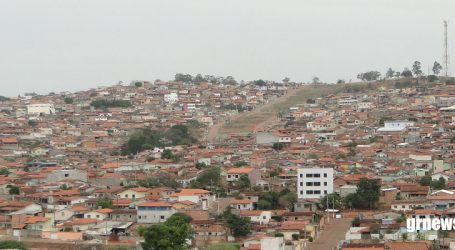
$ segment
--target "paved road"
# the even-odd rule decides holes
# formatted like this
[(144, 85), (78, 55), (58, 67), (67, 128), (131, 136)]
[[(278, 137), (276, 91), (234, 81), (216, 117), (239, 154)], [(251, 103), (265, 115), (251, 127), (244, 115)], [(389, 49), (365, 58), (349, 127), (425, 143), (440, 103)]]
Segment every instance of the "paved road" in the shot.
[(329, 225), (327, 225), (318, 239), (315, 242), (308, 244), (309, 250), (328, 250), (337, 249), (336, 247), (339, 241), (344, 239), (346, 233), (350, 226), (351, 219), (338, 219), (334, 220), (331, 220)]

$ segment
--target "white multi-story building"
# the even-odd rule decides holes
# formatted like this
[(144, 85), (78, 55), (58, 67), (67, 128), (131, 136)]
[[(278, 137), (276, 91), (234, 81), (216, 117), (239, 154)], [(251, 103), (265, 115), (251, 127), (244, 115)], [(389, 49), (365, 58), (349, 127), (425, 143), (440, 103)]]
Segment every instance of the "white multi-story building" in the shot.
[(53, 114), (55, 113), (55, 109), (53, 104), (29, 104), (31, 105), (27, 105), (27, 114), (32, 115), (49, 114)]
[(404, 131), (407, 127), (412, 126), (414, 126), (415, 123), (412, 121), (385, 121), (384, 123), (384, 127), (379, 128), (377, 131), (380, 132), (399, 132)]
[(164, 101), (167, 103), (175, 103), (179, 100), (178, 98), (178, 94), (176, 93), (168, 93), (170, 94), (165, 94), (164, 97)]
[(333, 174), (334, 172), (332, 168), (299, 168), (298, 171), (298, 181), (297, 186), (298, 194), (298, 198), (305, 198), (303, 199), (312, 198), (319, 198), (323, 196), (328, 194), (333, 193)]

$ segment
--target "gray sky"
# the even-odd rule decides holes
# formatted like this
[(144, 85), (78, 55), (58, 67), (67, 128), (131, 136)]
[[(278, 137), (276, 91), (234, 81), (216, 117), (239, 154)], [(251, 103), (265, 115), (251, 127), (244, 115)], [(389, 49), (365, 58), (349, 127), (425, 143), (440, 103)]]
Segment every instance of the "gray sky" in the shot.
[(335, 81), (339, 79), (354, 80), (358, 72), (377, 69), (383, 73), (390, 67), (401, 70), (406, 66), (410, 68), (414, 60), (421, 60), (425, 73), (429, 64), (442, 60), (443, 30), (442, 19), (449, 19), (449, 43), (452, 48), (450, 55), (455, 59), (455, 0), (298, 0), (294, 1), (242, 0), (163, 0), (159, 1), (147, 0), (52, 0), (0, 0), (0, 95), (10, 96), (33, 91), (40, 93), (81, 90), (103, 85), (110, 85), (120, 81), (170, 79), (178, 72), (194, 74), (232, 75), (237, 79), (251, 80), (258, 79), (280, 80), (287, 76), (296, 81), (309, 81), (316, 75), (323, 81)]

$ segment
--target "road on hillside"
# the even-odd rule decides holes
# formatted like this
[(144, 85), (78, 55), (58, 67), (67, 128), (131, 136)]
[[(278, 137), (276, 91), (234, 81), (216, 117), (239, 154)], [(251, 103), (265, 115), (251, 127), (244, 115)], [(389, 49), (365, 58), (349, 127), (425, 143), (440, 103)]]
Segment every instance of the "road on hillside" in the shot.
[(318, 239), (313, 243), (309, 243), (308, 248), (310, 250), (328, 250), (337, 249), (338, 243), (339, 241), (344, 239), (346, 233), (350, 227), (351, 223), (351, 219), (342, 218), (344, 219), (340, 219), (330, 220), (330, 222), (324, 229)]
[[(304, 86), (298, 88), (289, 90), (286, 94), (271, 101), (248, 112), (242, 112), (228, 118), (231, 122), (235, 122), (237, 120), (246, 118), (252, 115), (260, 113), (267, 112), (271, 113), (270, 117), (258, 124), (255, 124), (253, 130), (261, 130), (261, 128), (265, 126), (267, 122), (271, 121), (275, 117), (274, 113), (267, 110), (277, 103), (281, 102), (292, 96), (297, 92), (306, 87)], [(214, 142), (219, 135), (220, 131), (225, 124), (225, 121), (221, 121), (209, 127), (207, 134), (207, 138), (209, 142)], [(254, 131), (249, 131), (252, 132)]]

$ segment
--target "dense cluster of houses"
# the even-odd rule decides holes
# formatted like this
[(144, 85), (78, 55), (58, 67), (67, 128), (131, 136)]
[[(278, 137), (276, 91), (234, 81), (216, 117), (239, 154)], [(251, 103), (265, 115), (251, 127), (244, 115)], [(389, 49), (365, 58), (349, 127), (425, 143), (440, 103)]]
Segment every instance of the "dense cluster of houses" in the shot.
[[(293, 86), (268, 84), (260, 86), (254, 84), (232, 85), (202, 83), (197, 85), (174, 82), (155, 81), (127, 86), (121, 84), (80, 92), (43, 95), (28, 94), (0, 102), (0, 225), (8, 236), (68, 241), (96, 240), (134, 245), (142, 240), (138, 233), (138, 227), (165, 222), (172, 214), (183, 213), (192, 218), (191, 225), (193, 231), (192, 246), (201, 249), (207, 245), (228, 242), (239, 242), (244, 250), (304, 250), (322, 236), (329, 218), (334, 224), (337, 218), (350, 216), (356, 220), (337, 244), (341, 249), (430, 249), (435, 241), (455, 247), (455, 243), (441, 242), (441, 232), (431, 230), (407, 232), (404, 218), (419, 218), (450, 217), (455, 215), (455, 181), (453, 147), (455, 140), (455, 93), (455, 86), (442, 84), (416, 86), (404, 89), (381, 85), (350, 93), (346, 92), (305, 100), (287, 110), (274, 125), (266, 130), (243, 134), (230, 134), (216, 142), (208, 142), (203, 138), (196, 144), (165, 147), (181, 157), (177, 160), (163, 158), (164, 147), (144, 150), (135, 155), (120, 155), (119, 151), (132, 130), (147, 127), (163, 129), (195, 120), (204, 125), (201, 129), (204, 135), (207, 127), (225, 120), (238, 112), (238, 107), (247, 112), (284, 94)], [(363, 178), (377, 182), (380, 186), (379, 200), (374, 203), (375, 211), (358, 211), (343, 207), (321, 210), (321, 198), (334, 193), (343, 198), (357, 192), (357, 186)], [(250, 234), (235, 237), (225, 220), (219, 218), (226, 209), (236, 215), (249, 218), (251, 225)], [(93, 100), (123, 100), (132, 104), (126, 107), (92, 107)], [(215, 167), (219, 168), (219, 179), (209, 181), (203, 186), (195, 186), (205, 171)], [(265, 194), (287, 193), (286, 199), (278, 199), (278, 204), (264, 204)]]

